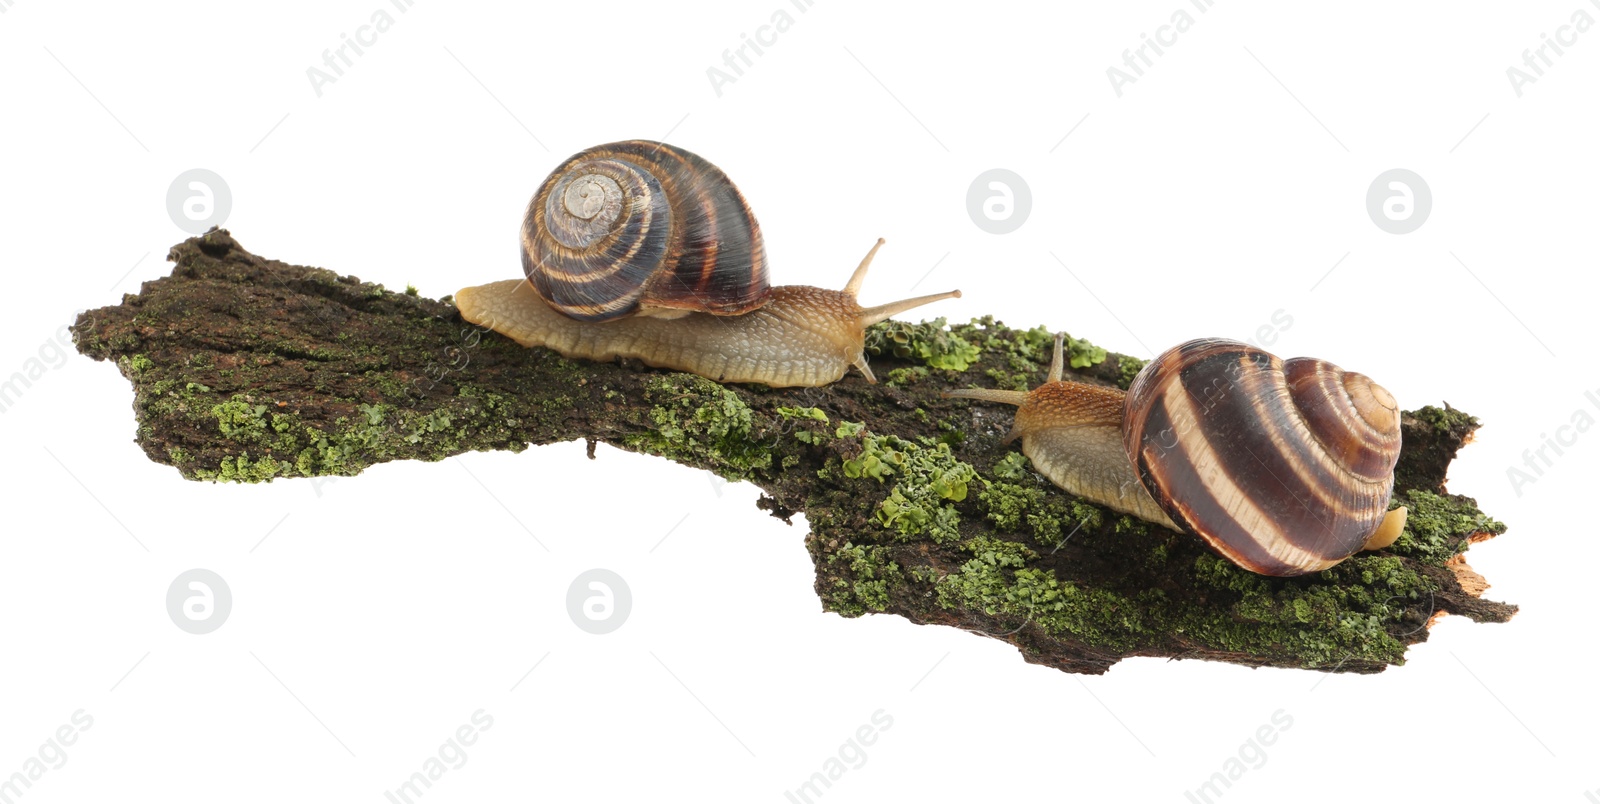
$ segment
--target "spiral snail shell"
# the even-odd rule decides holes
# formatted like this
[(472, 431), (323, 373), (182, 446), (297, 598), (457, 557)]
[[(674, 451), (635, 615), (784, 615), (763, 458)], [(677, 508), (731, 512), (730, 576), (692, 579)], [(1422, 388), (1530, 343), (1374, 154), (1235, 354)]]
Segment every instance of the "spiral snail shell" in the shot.
[(568, 357), (600, 360), (635, 358), (648, 365), (693, 372), (722, 382), (753, 382), (776, 386), (816, 386), (835, 382), (855, 365), (870, 382), (875, 382), (863, 350), (865, 328), (905, 310), (961, 294), (955, 290), (863, 309), (855, 299), (882, 239), (868, 252), (843, 290), (769, 285), (767, 259), (759, 225), (741, 193), (721, 170), (699, 156), (665, 143), (626, 141), (590, 148), (568, 159), (545, 180), (530, 203), (522, 229), (522, 256), (525, 278), (461, 289), (454, 298), (463, 319), (504, 334), (525, 346), (545, 346)]
[(573, 156), (550, 175), (531, 200), (522, 229), (522, 260), (525, 274), (545, 301), (571, 318), (602, 322), (634, 314), (673, 316), (693, 311), (736, 316), (764, 305), (771, 297), (760, 227), (740, 192), (720, 169), (693, 153), (654, 142), (628, 141), (591, 148)]
[(1365, 376), (1310, 357), (1284, 360), (1243, 343), (1219, 339), (1196, 339), (1169, 349), (1143, 368), (1126, 394), (1118, 389), (1061, 381), (1063, 340), (1058, 334), (1048, 382), (1028, 393), (973, 389), (947, 392), (947, 396), (1003, 402), (1020, 406), (1009, 439), (1022, 438), (1022, 450), (1040, 472), (1071, 493), (1169, 528), (1195, 534), (1237, 565), (1265, 575), (1290, 576), (1323, 570), (1364, 549), (1378, 549), (1393, 542), (1405, 525), (1405, 508), (1388, 511), (1400, 446), (1400, 412), (1389, 392)]

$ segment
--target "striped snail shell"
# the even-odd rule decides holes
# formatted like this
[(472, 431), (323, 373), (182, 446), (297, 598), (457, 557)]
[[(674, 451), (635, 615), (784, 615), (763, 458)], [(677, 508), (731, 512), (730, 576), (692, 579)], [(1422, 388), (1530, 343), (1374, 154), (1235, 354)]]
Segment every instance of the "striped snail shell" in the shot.
[(664, 143), (636, 140), (591, 147), (574, 155), (548, 176), (531, 201), (522, 228), (523, 270), (541, 297), (559, 311), (577, 320), (604, 321), (637, 314), (673, 317), (695, 311), (723, 315), (739, 315), (768, 303), (770, 290), (760, 228), (742, 195), (724, 172), (698, 155)]
[(720, 382), (759, 383), (774, 387), (815, 387), (841, 380), (853, 366), (869, 382), (876, 382), (863, 349), (866, 328), (900, 313), (961, 294), (954, 290), (863, 307), (857, 299), (882, 238), (873, 246), (840, 290), (800, 285), (769, 286), (761, 230), (740, 192), (720, 169), (684, 149), (650, 141), (625, 141), (587, 149), (566, 160), (538, 189), (527, 210), (521, 233), (524, 278), (463, 287), (453, 298), (462, 320), (491, 329), (529, 348), (548, 348), (568, 358), (604, 361), (629, 358), (653, 367), (690, 372)]
[(1284, 360), (1243, 343), (1218, 339), (1191, 340), (1162, 353), (1138, 374), (1128, 391), (1062, 380), (1063, 338), (1058, 334), (1048, 381), (1030, 392), (970, 389), (949, 392), (945, 395), (1019, 405), (1009, 440), (1018, 438), (1034, 467), (1057, 485), (1078, 496), (1166, 527), (1195, 534), (1237, 565), (1264, 575), (1293, 576), (1326, 569), (1363, 549), (1379, 549), (1392, 543), (1403, 529), (1407, 509), (1388, 510), (1400, 448), (1400, 411), (1390, 393), (1365, 376), (1310, 357)]
[(1240, 565), (1267, 575), (1293, 575), (1327, 568), (1360, 550), (1387, 516), (1401, 444), (1399, 408), (1391, 393), (1365, 376), (1315, 358), (1282, 359), (1238, 341), (1202, 338), (1171, 348), (1145, 367), (1130, 386), (1126, 401), (1124, 445), (1146, 490), (1174, 522), (1198, 535)]

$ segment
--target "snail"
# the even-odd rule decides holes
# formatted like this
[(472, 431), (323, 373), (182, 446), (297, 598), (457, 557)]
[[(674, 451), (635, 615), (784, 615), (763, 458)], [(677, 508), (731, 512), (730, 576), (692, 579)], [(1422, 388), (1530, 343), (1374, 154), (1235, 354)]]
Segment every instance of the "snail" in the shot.
[(1019, 405), (1007, 443), (1020, 437), (1023, 452), (1039, 472), (1070, 493), (1176, 531), (1192, 533), (1239, 566), (1265, 575), (1292, 576), (1323, 570), (1364, 549), (1380, 549), (1391, 544), (1404, 528), (1406, 508), (1388, 511), (1400, 446), (1400, 413), (1392, 394), (1365, 376), (1313, 358), (1282, 359), (1243, 343), (1220, 339), (1195, 339), (1167, 350), (1143, 368), (1126, 391), (1063, 380), (1063, 335), (1057, 334), (1047, 382), (1029, 392), (979, 389), (950, 390), (943, 395)]
[(522, 259), (526, 278), (461, 289), (454, 300), (464, 320), (491, 328), (525, 346), (546, 346), (568, 357), (605, 361), (627, 356), (652, 366), (692, 372), (717, 381), (763, 383), (770, 386), (818, 386), (837, 381), (855, 365), (869, 382), (876, 382), (863, 352), (864, 328), (901, 312), (961, 293), (952, 291), (863, 308), (855, 300), (882, 239), (874, 245), (841, 291), (801, 286), (769, 286), (761, 229), (737, 188), (720, 169), (693, 153), (658, 142), (626, 141), (589, 148), (569, 158), (546, 179), (529, 204), (522, 230)]

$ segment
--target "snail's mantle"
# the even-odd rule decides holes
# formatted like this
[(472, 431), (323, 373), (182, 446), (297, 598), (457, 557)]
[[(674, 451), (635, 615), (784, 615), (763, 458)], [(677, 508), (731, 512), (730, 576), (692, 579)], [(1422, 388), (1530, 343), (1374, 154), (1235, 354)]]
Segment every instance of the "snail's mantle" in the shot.
[[(1051, 336), (1043, 327), (1020, 331), (987, 319), (956, 326), (886, 322), (868, 331), (877, 386), (854, 374), (831, 386), (805, 390), (727, 384), (634, 364), (576, 362), (464, 324), (453, 305), (314, 268), (263, 259), (245, 251), (225, 230), (214, 230), (171, 249), (172, 272), (114, 306), (82, 313), (72, 329), (80, 353), (115, 363), (133, 385), (138, 443), (149, 457), (195, 480), (251, 482), (359, 473), (371, 464), (584, 439), (657, 456), (761, 487), (760, 507), (785, 520), (803, 511), (822, 609), (842, 615), (897, 614), (917, 623), (953, 626), (1014, 644), (1027, 660), (1071, 672), (1101, 673), (1125, 656), (1149, 656), (1370, 673), (1403, 662), (1407, 646), (1427, 639), (1431, 623), (1447, 612), (1482, 622), (1505, 622), (1517, 607), (1480, 598), (1487, 585), (1462, 559), (1468, 547), (1506, 528), (1443, 487), (1448, 465), (1478, 425), (1474, 418), (1447, 406), (1406, 412), (1395, 498), (1412, 511), (1405, 534), (1386, 551), (1359, 555), (1325, 572), (1286, 580), (1253, 575), (1217, 558), (1197, 540), (1077, 501), (1033, 473), (1014, 448), (1002, 444), (1014, 408), (939, 398), (940, 391), (959, 386), (1031, 388), (1046, 374)], [(1074, 339), (1070, 348), (1078, 380), (1126, 386), (1142, 362)]]

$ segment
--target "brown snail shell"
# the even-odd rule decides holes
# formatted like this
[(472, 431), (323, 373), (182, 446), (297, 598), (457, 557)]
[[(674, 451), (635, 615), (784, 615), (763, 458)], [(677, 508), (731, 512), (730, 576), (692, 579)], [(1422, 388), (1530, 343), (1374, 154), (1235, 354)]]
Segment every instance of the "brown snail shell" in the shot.
[(1400, 411), (1391, 393), (1367, 377), (1313, 357), (1285, 360), (1240, 342), (1202, 338), (1173, 347), (1148, 364), (1130, 386), (1125, 405), (1124, 445), (1145, 488), (1174, 522), (1195, 533), (1238, 564), (1266, 575), (1292, 575), (1324, 569), (1359, 551), (1387, 516), (1400, 447)]
[(1194, 533), (1237, 565), (1265, 575), (1292, 576), (1326, 569), (1362, 549), (1380, 549), (1393, 541), (1405, 524), (1405, 509), (1388, 510), (1400, 445), (1400, 413), (1393, 396), (1366, 377), (1314, 358), (1281, 359), (1243, 343), (1218, 339), (1197, 339), (1169, 349), (1141, 370), (1128, 391), (1062, 380), (1062, 338), (1058, 336), (1049, 381), (1030, 392), (964, 389), (946, 395), (1020, 405), (1012, 432), (1037, 470), (1073, 494), (1172, 529)]
[(549, 348), (568, 358), (596, 360), (636, 359), (650, 366), (691, 372), (717, 381), (759, 383), (775, 387), (819, 386), (838, 381), (854, 366), (870, 382), (875, 382), (863, 348), (866, 328), (907, 310), (961, 294), (952, 290), (863, 308), (857, 300), (869, 267), (883, 240), (878, 240), (841, 290), (799, 285), (769, 286), (761, 230), (740, 192), (720, 169), (688, 151), (666, 144), (637, 140), (592, 147), (571, 157), (545, 180), (531, 201), (521, 231), (524, 278), (464, 287), (453, 297), (462, 320), (491, 329), (525, 346)]
[(575, 320), (604, 321), (636, 314), (672, 316), (694, 311), (737, 316), (764, 305), (769, 299), (768, 265), (759, 226), (743, 196), (723, 171), (690, 151), (662, 143), (634, 139), (598, 146), (576, 153), (549, 175), (531, 200), (521, 229), (524, 273), (545, 302)]

